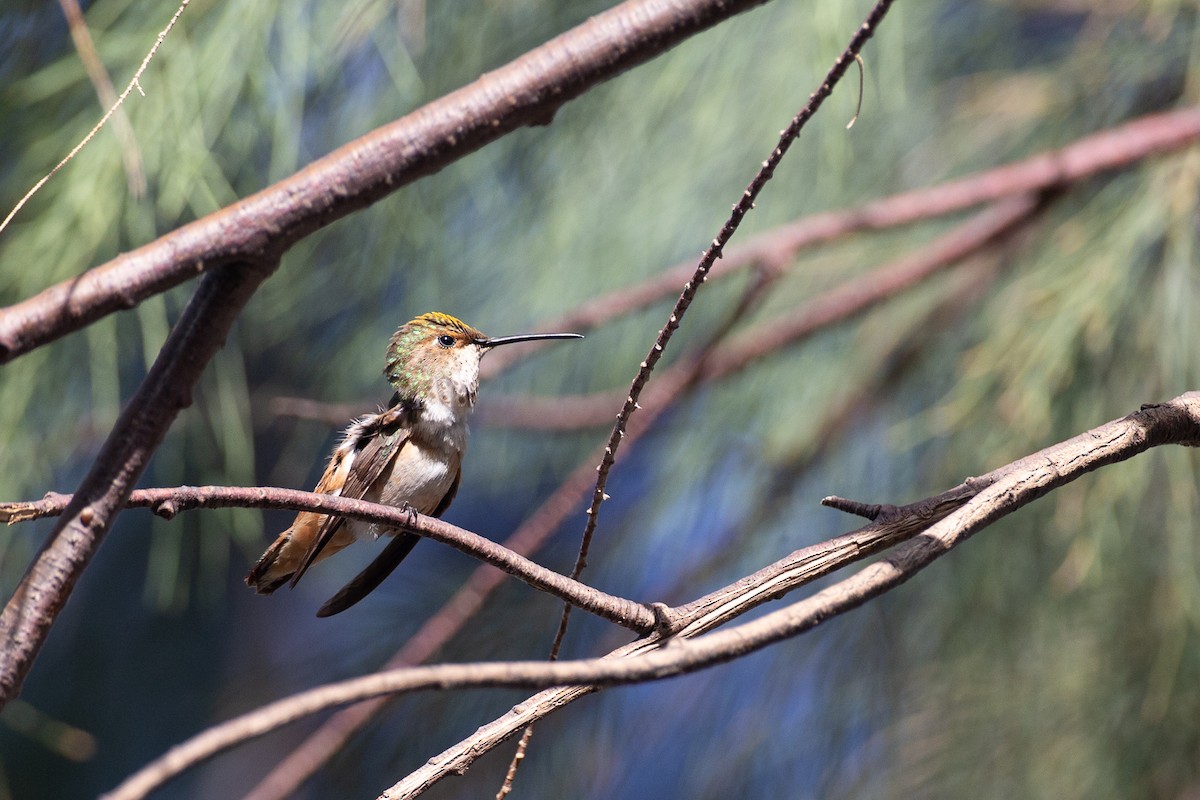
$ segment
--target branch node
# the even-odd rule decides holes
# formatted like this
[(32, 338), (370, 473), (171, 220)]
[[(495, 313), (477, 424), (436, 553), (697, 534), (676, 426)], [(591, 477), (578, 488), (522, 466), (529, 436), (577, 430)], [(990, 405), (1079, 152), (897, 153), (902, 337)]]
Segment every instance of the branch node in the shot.
[(175, 502), (170, 499), (166, 499), (157, 503), (152, 506), (152, 512), (157, 515), (167, 520), (173, 519), (178, 514), (178, 508)]
[(835, 495), (831, 495), (821, 499), (821, 505), (837, 510), (874, 521), (886, 510), (886, 506), (879, 504), (868, 504), (848, 499)]
[(679, 622), (677, 613), (669, 606), (661, 602), (654, 602), (647, 605), (655, 620), (653, 633), (663, 639), (671, 638), (677, 631)]

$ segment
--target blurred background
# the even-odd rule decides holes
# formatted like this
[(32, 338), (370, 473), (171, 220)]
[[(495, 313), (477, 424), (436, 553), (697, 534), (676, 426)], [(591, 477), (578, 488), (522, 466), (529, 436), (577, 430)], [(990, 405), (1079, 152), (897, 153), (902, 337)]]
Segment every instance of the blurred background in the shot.
[[(996, 525), (895, 592), (792, 642), (693, 676), (590, 696), (540, 725), (515, 786), (521, 797), (1200, 797), (1200, 558), (1196, 453), (1166, 447), (1076, 482)], [(1137, 408), (1200, 387), (1200, 284), (1195, 267), (1200, 150), (1191, 149), (1077, 183), (1015, 234), (954, 270), (691, 393), (617, 463), (585, 581), (639, 600), (687, 601), (860, 522), (817, 505), (829, 493), (874, 502), (911, 502)], [(280, 396), (368, 408), (390, 394), (380, 374), (387, 338), (399, 324), (428, 309), (454, 313), (493, 336), (527, 331), (599, 296), (698, 257), (767, 152), (866, 14), (870, 4), (774, 2), (701, 35), (563, 107), (550, 126), (522, 130), (301, 242), (253, 299), (141, 483), (313, 486), (338, 431), (330, 423), (276, 413)], [(461, 85), (605, 9), (604, 2), (349, 0), (345, 3), (193, 0), (125, 107), (137, 142), (109, 127), (29, 203), (0, 238), (0, 303), (10, 304), (267, 186), (334, 148)], [(381, 589), (345, 615), (318, 621), (313, 611), (372, 555), (368, 549), (321, 564), (293, 591), (257, 598), (240, 581), (289, 512), (193, 511), (168, 522), (134, 510), (121, 516), (55, 627), (20, 697), (0, 714), (0, 798), (91, 797), (202, 728), (298, 690), (376, 669), (459, 588), (476, 563), (441, 546), (423, 543)], [(863, 112), (852, 130), (857, 78), (852, 73), (800, 138), (734, 242), (817, 211), (842, 208), (1029, 156), (1138, 116), (1200, 101), (1200, 24), (1195, 3), (1172, 0), (914, 0), (897, 4), (867, 48)], [(75, 487), (193, 290), (188, 284), (16, 360), (0, 375), (0, 500), (34, 498)], [(609, 423), (567, 431), (521, 430), (497, 412), (525, 398), (624, 389), (675, 298), (607, 321), (580, 342), (545, 349), (483, 387), (459, 496), (446, 519), (501, 541), (607, 436)], [(57, 3), (0, 0), (0, 204), (5, 212), (87, 132), (102, 112)], [(371, 797), (518, 701), (523, 692), (476, 691), (403, 697), (361, 731), (296, 797)], [(676, 362), (733, 318), (735, 331), (790, 318), (809, 299), (926, 244), (965, 216), (843, 239), (789, 258), (759, 304), (736, 316), (754, 271), (707, 284), (666, 358)], [(510, 579), (434, 659), (456, 661), (545, 657), (561, 605)], [(82, 7), (100, 58), (120, 92), (174, 8), (145, 0), (97, 0)], [(218, 758), (168, 785), (160, 797), (240, 797), (323, 720), (309, 719)], [(7, 598), (52, 521), (7, 528), (0, 539), (0, 580)], [(428, 797), (485, 797), (498, 789), (514, 747), (510, 742)], [(628, 640), (623, 632), (575, 613), (564, 656), (597, 656)], [(569, 572), (584, 522), (582, 501), (535, 560)]]

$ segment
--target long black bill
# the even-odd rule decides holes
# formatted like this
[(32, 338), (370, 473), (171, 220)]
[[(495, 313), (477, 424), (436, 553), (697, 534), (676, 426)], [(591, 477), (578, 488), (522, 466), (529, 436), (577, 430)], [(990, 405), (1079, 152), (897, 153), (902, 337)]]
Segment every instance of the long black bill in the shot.
[(544, 340), (581, 339), (584, 338), (581, 334), (571, 333), (551, 333), (547, 334), (527, 334), (488, 338), (476, 341), (477, 346), (487, 348), (515, 343)]

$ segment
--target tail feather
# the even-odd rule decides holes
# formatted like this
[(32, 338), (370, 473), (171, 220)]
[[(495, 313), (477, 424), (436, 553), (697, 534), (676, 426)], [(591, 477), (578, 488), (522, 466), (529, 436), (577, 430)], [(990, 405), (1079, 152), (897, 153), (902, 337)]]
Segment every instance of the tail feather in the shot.
[(260, 559), (251, 569), (245, 579), (246, 584), (261, 594), (270, 594), (289, 581), (293, 571), (287, 571), (284, 575), (272, 571), (277, 565), (281, 551), (288, 541), (288, 537), (280, 536), (264, 553)]
[(411, 551), (421, 537), (411, 533), (404, 532), (394, 535), (381, 553), (353, 579), (320, 608), (317, 613), (317, 617), (327, 617), (341, 612), (354, 605), (379, 585), (399, 564)]

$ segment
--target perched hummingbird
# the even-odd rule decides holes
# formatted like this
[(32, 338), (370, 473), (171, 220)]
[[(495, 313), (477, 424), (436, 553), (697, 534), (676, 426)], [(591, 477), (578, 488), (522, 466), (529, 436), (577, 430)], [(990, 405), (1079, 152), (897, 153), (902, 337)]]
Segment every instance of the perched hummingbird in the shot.
[[(437, 517), (446, 511), (458, 490), (468, 435), (467, 419), (476, 399), (481, 358), (491, 347), (535, 340), (583, 338), (575, 333), (533, 334), (491, 338), (453, 316), (429, 312), (400, 327), (390, 340), (384, 373), (396, 391), (386, 409), (351, 422), (314, 491), (403, 507)], [(321, 617), (339, 613), (362, 599), (391, 573), (421, 537), (380, 525), (312, 512), (300, 512), (288, 529), (281, 533), (247, 575), (246, 584), (266, 595), (288, 582), (294, 586), (312, 564), (369, 535), (393, 537), (379, 556), (317, 611)]]

